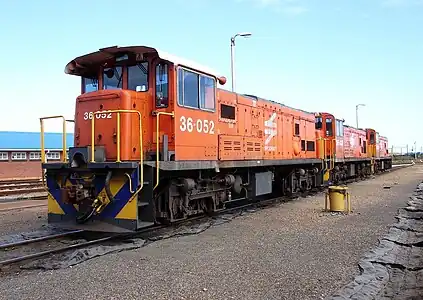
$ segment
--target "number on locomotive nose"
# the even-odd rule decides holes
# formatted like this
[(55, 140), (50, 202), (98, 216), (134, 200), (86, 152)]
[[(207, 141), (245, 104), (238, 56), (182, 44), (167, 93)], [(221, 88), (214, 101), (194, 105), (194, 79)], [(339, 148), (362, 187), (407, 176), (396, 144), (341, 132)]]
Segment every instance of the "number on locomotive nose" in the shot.
[[(112, 113), (103, 113), (99, 114), (96, 114), (96, 119), (111, 119), (112, 117)], [(84, 112), (83, 117), (84, 120), (91, 120), (93, 117), (93, 112)]]

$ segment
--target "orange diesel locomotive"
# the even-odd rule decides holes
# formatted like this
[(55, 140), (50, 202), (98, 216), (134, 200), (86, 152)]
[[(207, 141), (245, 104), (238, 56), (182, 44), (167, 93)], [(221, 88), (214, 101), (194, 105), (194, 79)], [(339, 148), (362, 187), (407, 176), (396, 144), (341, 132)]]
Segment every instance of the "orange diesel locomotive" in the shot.
[[(48, 221), (72, 228), (82, 227), (88, 230), (113, 231), (133, 231), (156, 223), (173, 222), (194, 215), (224, 209), (226, 205), (240, 201), (251, 201), (309, 190), (331, 181), (335, 182), (350, 177), (361, 176), (389, 168), (391, 159), (386, 152), (387, 140), (378, 137), (374, 130), (362, 130), (344, 126), (342, 121), (327, 113), (311, 113), (249, 95), (241, 95), (217, 88), (217, 84), (225, 85), (226, 79), (210, 69), (150, 47), (143, 46), (121, 47), (114, 46), (76, 58), (66, 65), (65, 73), (81, 77), (81, 95), (77, 97), (75, 112), (74, 146), (69, 149), (69, 158), (59, 163), (46, 163), (42, 156), (48, 195)], [(42, 131), (45, 118), (41, 118)]]

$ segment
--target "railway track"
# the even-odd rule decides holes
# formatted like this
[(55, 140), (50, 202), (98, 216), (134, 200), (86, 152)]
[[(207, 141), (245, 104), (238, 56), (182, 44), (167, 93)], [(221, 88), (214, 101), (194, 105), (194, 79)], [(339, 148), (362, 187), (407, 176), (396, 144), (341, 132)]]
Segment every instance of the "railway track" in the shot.
[[(54, 234), (31, 239), (27, 239), (15, 242), (8, 243), (0, 245), (0, 254), (3, 258), (0, 262), (0, 268), (4, 266), (9, 265), (26, 260), (34, 259), (49, 255), (83, 247), (109, 240), (116, 237), (112, 235), (100, 238), (96, 238), (82, 242), (77, 242), (73, 244), (65, 246), (60, 246), (65, 241), (72, 242), (69, 237), (84, 233), (84, 230), (77, 230)], [(19, 253), (18, 255), (12, 253)]]
[[(189, 222), (202, 221), (200, 220), (210, 218), (210, 215), (202, 215), (174, 223), (171, 225), (155, 225), (145, 228), (134, 233), (112, 234), (97, 238), (93, 237), (84, 241), (65, 246), (57, 239), (66, 238), (86, 232), (83, 230), (78, 230), (46, 236), (38, 238), (25, 240), (6, 244), (0, 244), (0, 254), (19, 247), (27, 247), (34, 244), (57, 240), (49, 250), (45, 245), (38, 247), (41, 251), (36, 251), (28, 254), (23, 251), (19, 252), (24, 254), (10, 257), (9, 252), (5, 259), (0, 260), (0, 268), (9, 265), (28, 260), (40, 258), (53, 254), (64, 252), (97, 244), (113, 240), (141, 237), (145, 238), (145, 236), (152, 235), (159, 230), (164, 229), (171, 229)], [(249, 202), (245, 204), (237, 205), (231, 207), (229, 202), (229, 207), (215, 214), (220, 215), (247, 209), (265, 207), (277, 203), (287, 202), (295, 198), (300, 198), (320, 193), (325, 189), (323, 188), (317, 188), (305, 193), (292, 196), (277, 197), (256, 202)], [(368, 180), (370, 178), (349, 179), (342, 183), (346, 185), (350, 183)], [(390, 172), (406, 167), (408, 165), (403, 165), (391, 169)], [(385, 173), (375, 174), (378, 176)]]
[(26, 178), (24, 179), (6, 179), (0, 180), (0, 197), (3, 196), (21, 195), (24, 194), (44, 192), (45, 190), (42, 184), (41, 178)]

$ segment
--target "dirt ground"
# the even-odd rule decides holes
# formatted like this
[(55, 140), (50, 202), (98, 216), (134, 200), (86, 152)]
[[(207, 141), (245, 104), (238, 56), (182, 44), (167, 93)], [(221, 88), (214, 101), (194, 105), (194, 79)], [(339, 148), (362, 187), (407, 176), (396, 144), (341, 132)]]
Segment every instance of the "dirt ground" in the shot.
[[(388, 226), (395, 222), (394, 218), (399, 208), (403, 206), (423, 178), (423, 165), (416, 165), (379, 176), (374, 179), (349, 185), (352, 200), (353, 214), (341, 215), (321, 212), (324, 205), (324, 195), (312, 196), (240, 216), (227, 223), (212, 227), (199, 234), (172, 238), (155, 242), (138, 249), (111, 254), (95, 258), (70, 268), (50, 271), (35, 271), (29, 274), (3, 278), (0, 284), (0, 299), (73, 299), (77, 297), (85, 299), (294, 299), (322, 299), (334, 293), (354, 278), (359, 272), (358, 263), (363, 254), (378, 244), (378, 238), (387, 232)], [(22, 230), (33, 222), (32, 227), (40, 226), (44, 221), (41, 210), (37, 208), (31, 212), (25, 210), (25, 217), (0, 215), (1, 228), (0, 235), (10, 229)], [(10, 222), (16, 218), (16, 223)]]

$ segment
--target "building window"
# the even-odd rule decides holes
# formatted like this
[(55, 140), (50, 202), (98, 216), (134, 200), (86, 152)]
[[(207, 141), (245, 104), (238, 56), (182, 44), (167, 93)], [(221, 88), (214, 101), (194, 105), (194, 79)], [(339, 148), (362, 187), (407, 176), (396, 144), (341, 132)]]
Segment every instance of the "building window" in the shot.
[(46, 156), (48, 158), (46, 159), (55, 160), (60, 160), (60, 152), (48, 152)]
[(12, 152), (11, 159), (14, 160), (26, 160), (27, 158), (26, 152)]
[(30, 152), (30, 158), (28, 159), (33, 160), (40, 160), (41, 158), (41, 152)]
[(0, 152), (0, 160), (3, 161), (7, 161), (8, 159), (8, 153), (6, 152)]
[(215, 110), (215, 79), (211, 77), (193, 72), (180, 68), (178, 70), (178, 103), (182, 106), (194, 108), (198, 108), (206, 110)]

